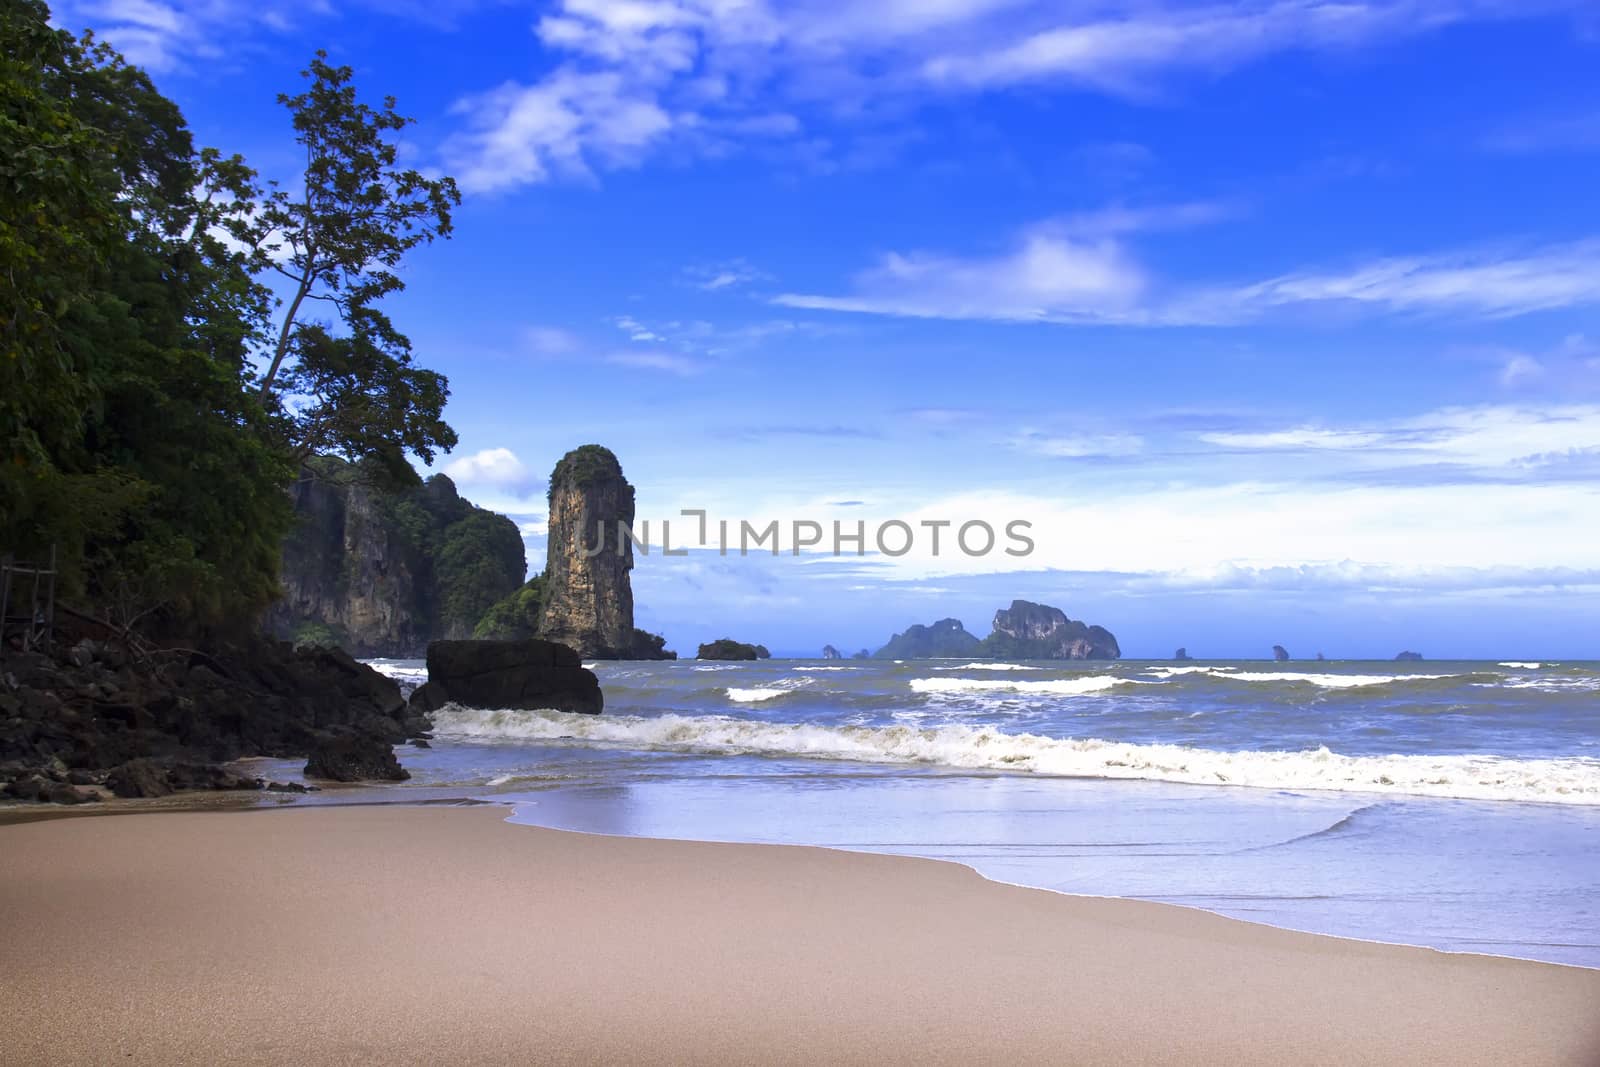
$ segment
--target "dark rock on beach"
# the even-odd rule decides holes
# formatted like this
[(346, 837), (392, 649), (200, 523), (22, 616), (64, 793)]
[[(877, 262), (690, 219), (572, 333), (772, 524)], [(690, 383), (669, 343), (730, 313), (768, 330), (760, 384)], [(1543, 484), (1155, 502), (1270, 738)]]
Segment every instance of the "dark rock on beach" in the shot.
[[(304, 757), (331, 738), (355, 731), (385, 749), (427, 729), (427, 720), (411, 713), (394, 682), (337, 649), (296, 649), (285, 643), (257, 639), (201, 651), (177, 648), (125, 647), (115, 641), (58, 641), (55, 655), (11, 652), (0, 655), (0, 786), (12, 797), (73, 803), (100, 784), (119, 797), (157, 797), (184, 790), (262, 789), (264, 782), (221, 765), (245, 756)], [(42, 789), (30, 783), (36, 778), (49, 784)]]
[(441, 641), (430, 644), (427, 656), (429, 681), (413, 693), (410, 707), (416, 715), (425, 715), (449, 702), (477, 708), (547, 709), (594, 714), (602, 712), (603, 698), (596, 675), (583, 667), (579, 653), (563, 644), (537, 639), (516, 641)]
[(369, 733), (356, 729), (348, 729), (322, 736), (312, 748), (304, 773), (309, 777), (345, 782), (372, 780), (400, 781), (409, 779), (410, 775), (398, 762), (391, 745)]

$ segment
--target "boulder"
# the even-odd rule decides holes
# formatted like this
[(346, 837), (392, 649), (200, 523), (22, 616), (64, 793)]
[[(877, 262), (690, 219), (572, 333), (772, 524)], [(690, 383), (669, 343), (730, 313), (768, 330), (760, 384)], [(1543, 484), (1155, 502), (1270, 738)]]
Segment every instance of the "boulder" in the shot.
[(117, 797), (129, 798), (166, 796), (173, 792), (166, 769), (152, 760), (140, 758), (128, 761), (112, 769), (106, 779), (106, 784)]
[(412, 694), (411, 713), (422, 716), (450, 702), (477, 708), (546, 709), (593, 714), (602, 711), (603, 698), (596, 675), (583, 667), (578, 653), (564, 644), (536, 639), (513, 641), (438, 641), (429, 645), (427, 656), (429, 681)]
[(308, 777), (344, 782), (353, 782), (370, 780), (401, 781), (409, 779), (410, 774), (400, 765), (389, 742), (357, 730), (342, 729), (322, 736), (313, 745), (304, 773)]

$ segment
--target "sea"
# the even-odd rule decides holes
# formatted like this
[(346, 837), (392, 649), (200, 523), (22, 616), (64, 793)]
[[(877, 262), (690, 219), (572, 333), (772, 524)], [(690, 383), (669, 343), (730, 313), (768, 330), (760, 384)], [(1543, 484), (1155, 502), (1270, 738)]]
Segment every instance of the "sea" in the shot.
[[(1070, 893), (1165, 901), (1283, 928), (1600, 968), (1600, 662), (991, 662), (958, 660), (701, 662), (689, 661), (591, 663), (606, 696), (604, 715), (447, 707), (436, 714), (433, 747), (398, 749), (412, 781), (383, 789), (388, 799), (488, 798), (513, 805), (512, 821), (581, 832), (666, 838), (811, 845), (957, 861), (999, 881)], [(372, 661), (407, 687), (427, 678), (421, 661)], [(318, 799), (356, 799), (355, 791), (332, 791)]]

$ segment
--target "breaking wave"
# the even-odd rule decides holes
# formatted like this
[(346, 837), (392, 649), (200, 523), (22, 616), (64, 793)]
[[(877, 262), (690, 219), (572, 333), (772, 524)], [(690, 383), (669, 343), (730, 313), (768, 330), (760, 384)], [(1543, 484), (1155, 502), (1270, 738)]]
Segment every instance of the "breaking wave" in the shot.
[(1147, 684), (1134, 679), (1109, 675), (1092, 675), (1061, 679), (1032, 681), (1007, 679), (917, 678), (909, 680), (910, 689), (920, 693), (981, 693), (1008, 692), (1072, 696), (1105, 691), (1119, 685), (1132, 684)]
[(1541, 669), (1544, 665), (1540, 662), (1530, 662), (1509, 661), (1498, 663), (1498, 666), (1514, 669), (1536, 670)]
[(1600, 760), (1590, 758), (1512, 759), (1493, 756), (1427, 755), (1345, 756), (1322, 748), (1305, 751), (1222, 751), (1171, 745), (1056, 738), (955, 724), (925, 728), (910, 726), (861, 726), (763, 722), (720, 716), (591, 716), (548, 711), (482, 710), (448, 706), (434, 714), (436, 735), (456, 740), (490, 742), (575, 740), (650, 749), (731, 755), (757, 755), (1032, 772), (1051, 776), (1144, 780), (1189, 784), (1416, 795), (1468, 799), (1600, 805)]
[(1038, 666), (995, 662), (973, 662), (962, 665), (933, 667), (937, 670), (981, 670), (1004, 671), (1030, 671), (1046, 669)]
[(753, 687), (745, 688), (731, 687), (726, 690), (729, 701), (740, 703), (753, 703), (771, 700), (794, 693), (796, 687)]

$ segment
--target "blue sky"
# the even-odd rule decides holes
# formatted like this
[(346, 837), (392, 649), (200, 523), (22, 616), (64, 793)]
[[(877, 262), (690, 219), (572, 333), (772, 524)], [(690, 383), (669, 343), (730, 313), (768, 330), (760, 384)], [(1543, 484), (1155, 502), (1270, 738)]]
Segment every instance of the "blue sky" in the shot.
[(542, 559), (543, 475), (567, 448), (595, 440), (616, 450), (654, 527), (691, 507), (734, 522), (1031, 522), (1031, 556), (931, 554), (922, 538), (906, 556), (642, 556), (634, 576), (640, 620), (681, 650), (725, 633), (793, 653), (877, 645), (906, 625), (954, 614), (981, 636), (994, 609), (1023, 595), (1116, 631), (1127, 655), (1265, 655), (1275, 642), (1303, 655), (1597, 656), (1600, 611), (1600, 15), (1591, 3), (1526, 0), (1269, 0), (1254, 3), (756, 0), (392, 0), (251, 4), (235, 0), (75, 0), (56, 9), (62, 25), (92, 26), (151, 70), (206, 143), (242, 153), (267, 175), (291, 179), (297, 152), (276, 96), (318, 46), (418, 119), (404, 146), (413, 165), (456, 175), (465, 195), (455, 238), (416, 255), (392, 312), (425, 363), (449, 374), (461, 447), (440, 462), (468, 496), (524, 522), (534, 566)]

